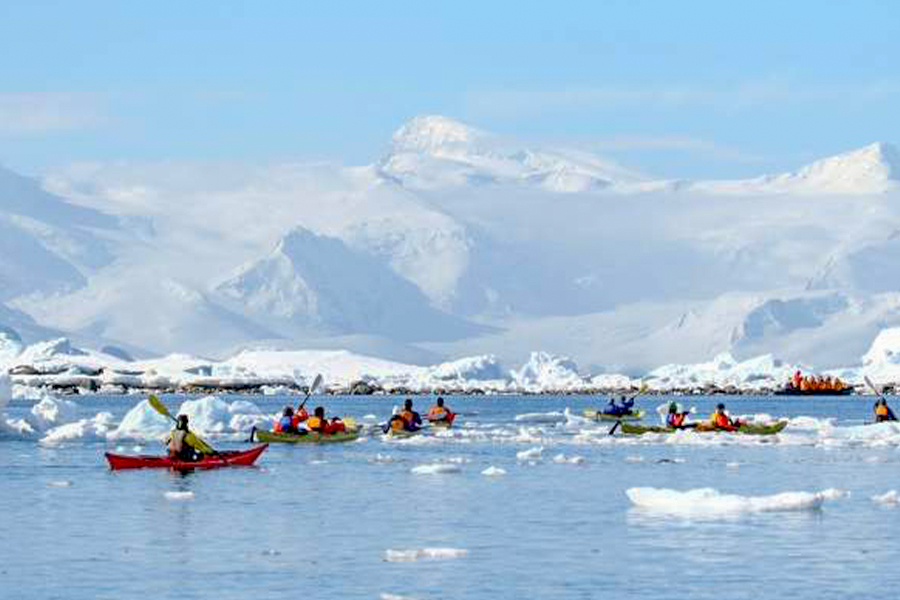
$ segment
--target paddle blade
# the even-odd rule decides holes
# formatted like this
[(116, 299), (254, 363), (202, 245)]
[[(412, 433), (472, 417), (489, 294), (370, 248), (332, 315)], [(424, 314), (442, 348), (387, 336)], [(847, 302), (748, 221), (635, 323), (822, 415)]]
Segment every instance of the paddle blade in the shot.
[(864, 375), (864, 380), (867, 384), (873, 391), (876, 395), (880, 396), (881, 395), (878, 389), (873, 383), (870, 378), (866, 375), (865, 377)]
[(185, 438), (186, 442), (201, 453), (208, 455), (215, 454), (215, 450), (204, 440), (192, 432), (189, 432)]
[(321, 374), (317, 374), (311, 386), (310, 386), (308, 394), (312, 394), (316, 392), (316, 391), (321, 385), (323, 381), (323, 378)]
[(176, 420), (171, 414), (168, 409), (156, 395), (152, 394), (148, 397), (148, 401), (151, 406), (156, 412), (173, 420)]

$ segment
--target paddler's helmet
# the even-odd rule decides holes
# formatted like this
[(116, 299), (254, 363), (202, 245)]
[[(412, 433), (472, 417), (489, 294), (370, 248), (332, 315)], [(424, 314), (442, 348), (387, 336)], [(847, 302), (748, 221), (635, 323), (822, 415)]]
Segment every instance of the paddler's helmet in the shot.
[(188, 429), (188, 416), (183, 414), (182, 414), (177, 417), (177, 422), (176, 427), (177, 429), (186, 430)]
[(669, 404), (668, 411), (670, 413), (677, 413), (677, 409), (678, 409), (677, 403), (673, 401)]
[(324, 418), (324, 408), (320, 406), (319, 406), (315, 408), (314, 413), (315, 416), (320, 418)]
[(719, 403), (716, 408), (718, 409), (716, 410), (723, 410), (725, 409), (725, 405), (723, 403)]
[(413, 403), (411, 399), (406, 399), (404, 404), (405, 410), (410, 410), (412, 409)]

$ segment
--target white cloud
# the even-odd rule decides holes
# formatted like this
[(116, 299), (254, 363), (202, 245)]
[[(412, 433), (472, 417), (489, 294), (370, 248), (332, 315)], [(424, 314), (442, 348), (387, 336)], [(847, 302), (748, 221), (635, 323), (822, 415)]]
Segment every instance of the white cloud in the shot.
[(864, 83), (846, 83), (830, 86), (807, 85), (789, 78), (774, 77), (765, 79), (744, 81), (718, 87), (689, 85), (673, 85), (573, 87), (568, 89), (548, 90), (485, 90), (469, 93), (464, 100), (471, 113), (504, 115), (532, 115), (550, 112), (586, 109), (605, 109), (638, 106), (648, 108), (712, 108), (733, 111), (762, 106), (806, 103), (811, 102), (869, 102), (900, 98), (900, 81), (887, 80)]
[(0, 93), (0, 135), (12, 136), (37, 135), (82, 129), (94, 126), (104, 121), (99, 96), (92, 94), (62, 93)]

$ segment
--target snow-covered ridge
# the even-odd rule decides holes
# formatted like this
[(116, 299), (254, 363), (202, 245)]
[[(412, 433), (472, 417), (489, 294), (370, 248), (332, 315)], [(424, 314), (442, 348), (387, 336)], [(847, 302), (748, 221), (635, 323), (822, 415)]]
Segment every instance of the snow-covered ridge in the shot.
[[(583, 373), (570, 358), (535, 351), (523, 365), (507, 369), (492, 355), (474, 356), (428, 366), (418, 366), (341, 351), (309, 350), (305, 351), (245, 350), (221, 362), (178, 354), (150, 360), (128, 361), (116, 356), (74, 347), (65, 338), (26, 346), (9, 340), (0, 348), (1, 370), (8, 371), (21, 396), (40, 395), (42, 389), (73, 389), (117, 393), (133, 390), (163, 390), (189, 392), (228, 392), (288, 393), (302, 389), (318, 374), (324, 375), (325, 390), (335, 393), (585, 393), (633, 391), (645, 386), (649, 392), (709, 393), (715, 391), (738, 393), (769, 393), (782, 387), (795, 370), (809, 368), (788, 364), (768, 354), (741, 361), (725, 352), (707, 363), (665, 365), (638, 377), (605, 373)], [(840, 377), (848, 384), (862, 386), (866, 374), (887, 385), (900, 381), (900, 328), (886, 330), (876, 338), (860, 365), (826, 372)]]
[(847, 194), (877, 194), (896, 189), (900, 183), (900, 152), (891, 144), (877, 142), (862, 148), (816, 161), (794, 172), (775, 175), (768, 175), (746, 180), (696, 182), (690, 189), (708, 192), (721, 193), (791, 193), (807, 194), (820, 193)]

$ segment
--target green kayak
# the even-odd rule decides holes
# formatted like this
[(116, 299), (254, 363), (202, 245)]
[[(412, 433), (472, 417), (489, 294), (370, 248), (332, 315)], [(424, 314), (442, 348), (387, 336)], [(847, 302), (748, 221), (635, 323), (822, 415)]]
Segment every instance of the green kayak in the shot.
[(354, 429), (339, 433), (330, 434), (310, 433), (305, 434), (277, 433), (265, 430), (254, 430), (250, 437), (262, 442), (269, 443), (312, 444), (340, 443), (352, 441), (358, 439), (360, 435), (360, 428), (354, 428)]
[(629, 414), (618, 416), (604, 413), (604, 412), (594, 409), (585, 409), (582, 416), (599, 421), (639, 421), (644, 417), (645, 413), (643, 409), (635, 411)]
[[(750, 435), (771, 435), (776, 434), (783, 430), (787, 425), (787, 421), (778, 421), (778, 422), (767, 424), (742, 424), (735, 433)], [(639, 435), (647, 433), (673, 433), (677, 431), (676, 429), (662, 426), (650, 426), (634, 425), (622, 422), (621, 427), (621, 431), (626, 434), (635, 435)], [(721, 431), (712, 427), (707, 423), (701, 423), (697, 427), (686, 430), (702, 433), (711, 433)]]

